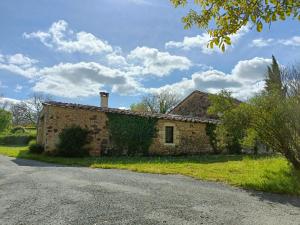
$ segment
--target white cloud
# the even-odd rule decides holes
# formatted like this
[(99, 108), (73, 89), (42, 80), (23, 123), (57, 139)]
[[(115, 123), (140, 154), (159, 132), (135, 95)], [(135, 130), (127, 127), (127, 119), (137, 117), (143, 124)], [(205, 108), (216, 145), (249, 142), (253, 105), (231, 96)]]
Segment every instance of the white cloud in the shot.
[(4, 57), (1, 53), (0, 55), (0, 63), (3, 62), (4, 62)]
[(288, 46), (299, 47), (300, 45), (300, 36), (293, 36), (293, 37), (282, 39), (271, 39), (273, 38), (265, 39), (261, 38), (252, 40), (251, 46), (260, 47), (265, 47), (275, 45), (283, 45)]
[(238, 98), (244, 100), (252, 96), (259, 91), (263, 90), (264, 84), (265, 74), (267, 69), (267, 65), (271, 64), (271, 59), (259, 58), (257, 57), (252, 59), (239, 61), (234, 67), (231, 72), (232, 73), (227, 74), (221, 71), (215, 70), (210, 70), (202, 72), (193, 73), (190, 78), (185, 78), (178, 82), (171, 84), (166, 85), (159, 88), (149, 88), (145, 91), (150, 92), (158, 92), (166, 90), (171, 90), (175, 92), (184, 96), (196, 89), (208, 92), (214, 93), (218, 92), (222, 89), (226, 89), (233, 92), (233, 96)]
[[(211, 38), (208, 33), (201, 33), (203, 34), (192, 37), (184, 37), (183, 41), (179, 42), (174, 41), (170, 41), (165, 44), (165, 48), (176, 48), (186, 50), (190, 50), (196, 48), (200, 48), (202, 52), (206, 54), (210, 54), (214, 52), (221, 52), (219, 48), (215, 47), (212, 49), (207, 46)], [(240, 38), (246, 34), (249, 30), (249, 26), (243, 26), (237, 33), (230, 36), (232, 44), (231, 46), (233, 46), (238, 42)]]
[(232, 75), (234, 75), (234, 78), (239, 80), (242, 81), (256, 81), (264, 79), (267, 71), (267, 65), (271, 64), (271, 59), (262, 58), (258, 57), (256, 57), (249, 60), (243, 60), (238, 62), (235, 66), (232, 71)]
[(258, 47), (264, 47), (269, 46), (274, 43), (274, 39), (271, 38), (267, 39), (260, 38), (252, 40), (251, 46)]
[(0, 66), (0, 70), (5, 70), (10, 72), (13, 73), (24, 76), (24, 77), (31, 78), (37, 75), (38, 70), (35, 66), (35, 65), (38, 61), (39, 60), (32, 59), (19, 53), (18, 54), (12, 55), (1, 55)]
[(284, 45), (291, 46), (298, 46), (296, 47), (300, 46), (300, 36), (296, 36), (292, 37), (288, 39), (282, 39), (278, 41), (280, 43)]
[(106, 55), (106, 59), (109, 65), (116, 66), (127, 66), (128, 64), (125, 57), (116, 52), (114, 52)]
[(187, 70), (192, 66), (192, 62), (188, 58), (181, 56), (172, 55), (167, 52), (160, 52), (158, 49), (145, 47), (138, 47), (131, 51), (127, 58), (128, 61), (137, 66), (132, 66), (134, 67), (127, 68), (131, 74), (151, 74), (159, 76), (164, 76), (170, 73), (175, 70)]
[[(107, 65), (94, 62), (62, 63), (53, 66), (45, 67), (38, 67), (34, 65), (39, 61), (30, 58), (21, 54), (3, 56), (3, 62), (0, 62), (0, 69), (9, 71), (26, 77), (34, 84), (33, 89), (34, 91), (47, 93), (52, 95), (72, 98), (79, 97), (92, 96), (97, 95), (100, 90), (109, 89), (113, 92), (117, 92), (121, 95), (135, 95), (145, 91), (140, 82), (146, 77), (142, 75), (161, 76), (165, 76), (175, 70), (184, 70), (189, 68), (192, 64), (190, 60), (185, 57), (172, 55), (167, 52), (161, 52), (157, 49), (145, 47), (138, 47), (130, 52), (128, 55), (123, 56), (121, 49), (115, 47), (114, 51), (105, 55)], [(17, 87), (14, 91), (20, 91), (22, 87)]]
[(32, 59), (19, 53), (18, 54), (12, 55), (7, 57), (8, 61), (9, 64), (13, 64), (22, 66), (23, 67), (29, 67), (38, 62), (38, 60)]
[(112, 47), (107, 42), (102, 40), (98, 38), (92, 34), (83, 31), (76, 33), (68, 27), (68, 23), (64, 20), (60, 20), (53, 23), (47, 32), (41, 31), (30, 33), (24, 33), (23, 36), (28, 39), (35, 38), (39, 39), (44, 45), (50, 48), (53, 48), (59, 51), (71, 53), (76, 52), (91, 54), (106, 52), (111, 52), (113, 51)]
[(0, 106), (2, 107), (9, 108), (11, 104), (12, 105), (17, 104), (21, 102), (21, 101), (16, 99), (3, 97), (0, 96)]
[(184, 37), (183, 41), (181, 42), (170, 41), (165, 44), (166, 49), (171, 48), (180, 48), (184, 50), (189, 50), (193, 48), (201, 48), (202, 52), (205, 53), (213, 53), (211, 52), (216, 51), (215, 49), (211, 49), (207, 47), (207, 45), (210, 39), (211, 39), (209, 35), (207, 33), (203, 33), (203, 34), (192, 37)]
[(131, 79), (126, 74), (119, 70), (110, 68), (94, 62), (81, 62), (76, 64), (68, 63), (63, 63), (50, 67), (43, 68), (39, 72), (42, 77), (38, 80), (33, 88), (34, 91), (41, 91), (53, 95), (73, 98), (83, 96), (92, 96), (97, 95), (99, 91), (106, 87), (111, 87), (112, 91), (115, 92), (120, 91), (120, 94), (129, 94), (136, 91), (139, 84)]

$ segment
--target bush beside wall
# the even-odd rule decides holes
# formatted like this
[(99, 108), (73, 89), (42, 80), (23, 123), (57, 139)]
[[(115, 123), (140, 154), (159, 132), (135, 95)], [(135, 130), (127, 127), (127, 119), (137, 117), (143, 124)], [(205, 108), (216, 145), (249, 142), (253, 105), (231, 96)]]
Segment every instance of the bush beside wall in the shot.
[(87, 145), (89, 142), (89, 132), (88, 130), (76, 125), (72, 125), (72, 126), (66, 128), (62, 130), (62, 131), (59, 135), (59, 143), (57, 146), (57, 154), (61, 156), (70, 157), (82, 157), (88, 155), (89, 151), (88, 150)]

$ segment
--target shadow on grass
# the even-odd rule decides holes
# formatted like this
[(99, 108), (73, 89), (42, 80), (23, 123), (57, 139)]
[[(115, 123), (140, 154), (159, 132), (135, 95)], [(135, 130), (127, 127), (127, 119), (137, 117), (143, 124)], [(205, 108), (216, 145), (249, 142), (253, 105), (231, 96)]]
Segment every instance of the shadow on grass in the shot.
[(187, 163), (195, 163), (208, 164), (229, 162), (236, 161), (241, 161), (245, 159), (263, 159), (269, 157), (264, 155), (259, 156), (239, 155), (205, 155), (183, 156), (147, 156), (149, 157), (135, 156), (131, 157), (127, 156), (111, 157), (108, 156), (94, 157), (70, 158), (64, 157), (51, 156), (43, 154), (32, 154), (25, 150), (19, 153), (16, 157), (17, 158), (37, 160), (49, 163), (57, 163), (62, 164), (66, 166), (90, 166), (94, 164), (112, 164), (110, 165), (119, 164), (128, 165), (132, 164), (157, 163), (159, 164), (170, 163), (182, 164)]
[[(176, 163), (180, 164), (187, 163), (198, 163), (205, 164), (220, 163), (236, 161), (241, 161), (245, 159), (246, 158), (252, 158), (252, 156), (238, 155), (195, 155), (191, 156), (147, 156), (149, 157), (142, 156), (138, 157), (138, 156), (131, 157), (127, 156), (113, 157), (104, 156), (99, 158), (94, 158), (95, 162), (99, 163), (120, 164), (125, 164), (152, 163)], [(267, 156), (261, 156), (259, 157), (255, 157), (258, 158), (264, 158)]]
[(70, 158), (65, 157), (51, 156), (43, 154), (34, 154), (30, 153), (26, 150), (23, 150), (15, 157), (25, 159), (41, 160), (41, 161), (62, 163), (66, 162), (68, 166), (68, 161), (72, 165), (82, 165), (87, 166), (93, 163), (125, 164), (140, 163), (204, 163), (202, 164), (209, 163), (217, 163), (233, 161), (241, 161), (246, 157), (242, 155), (206, 155), (184, 156), (147, 156), (149, 157), (141, 156), (125, 156), (111, 157), (107, 156), (95, 157)]

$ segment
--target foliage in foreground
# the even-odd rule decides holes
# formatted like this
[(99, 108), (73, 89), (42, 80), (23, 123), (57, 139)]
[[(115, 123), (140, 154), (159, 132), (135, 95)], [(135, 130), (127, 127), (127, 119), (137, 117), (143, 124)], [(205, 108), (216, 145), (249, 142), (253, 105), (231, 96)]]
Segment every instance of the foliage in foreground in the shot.
[(300, 195), (300, 172), (294, 171), (293, 167), (289, 165), (286, 159), (280, 156), (261, 156), (225, 155), (208, 155), (198, 156), (176, 157), (103, 157), (97, 158), (91, 157), (77, 158), (54, 157), (41, 154), (32, 154), (27, 151), (27, 147), (12, 147), (0, 146), (0, 154), (14, 157), (37, 160), (52, 163), (57, 163), (66, 165), (81, 166), (85, 166), (94, 168), (117, 169), (125, 169), (138, 172), (164, 174), (180, 174), (192, 177), (198, 179), (223, 182), (239, 187), (277, 193), (283, 193), (295, 195)]
[[(195, 0), (196, 8), (192, 6), (187, 16), (183, 17), (182, 19), (186, 29), (190, 28), (194, 25), (198, 26), (199, 28), (207, 30), (212, 39), (209, 44), (211, 48), (215, 45), (222, 49), (224, 52), (225, 48), (225, 44), (230, 45), (232, 35), (236, 34), (241, 28), (251, 24), (255, 27), (258, 32), (262, 32), (264, 23), (268, 25), (276, 21), (280, 20), (282, 21), (290, 17), (300, 20), (300, 0), (229, 0), (225, 1), (213, 0)], [(171, 0), (171, 1), (175, 7), (184, 6), (191, 2), (190, 0)]]

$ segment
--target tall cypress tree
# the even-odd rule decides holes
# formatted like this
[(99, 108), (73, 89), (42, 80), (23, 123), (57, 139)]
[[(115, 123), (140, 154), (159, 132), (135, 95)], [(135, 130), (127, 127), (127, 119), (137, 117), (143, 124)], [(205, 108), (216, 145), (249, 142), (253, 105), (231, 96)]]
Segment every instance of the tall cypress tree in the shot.
[(281, 78), (281, 73), (280, 68), (274, 56), (272, 54), (272, 64), (269, 66), (268, 67), (267, 77), (265, 81), (266, 81), (266, 85), (265, 90), (266, 88), (267, 93), (272, 93), (276, 92), (280, 94), (284, 95), (285, 93)]

